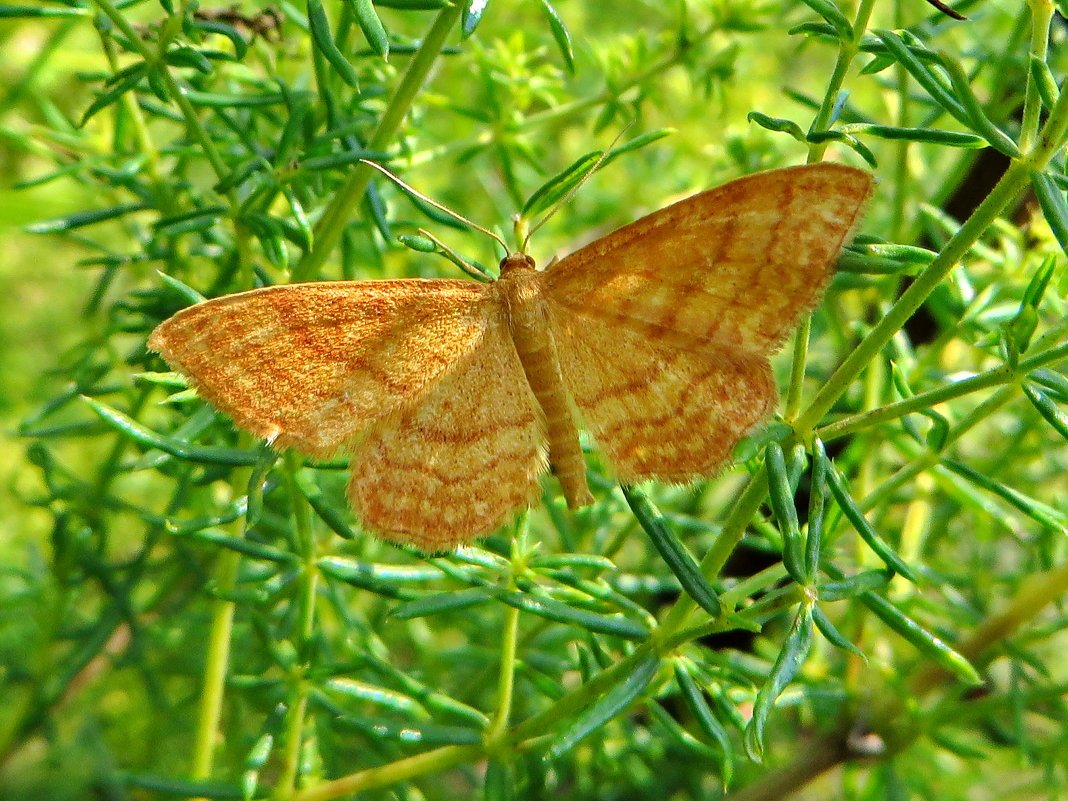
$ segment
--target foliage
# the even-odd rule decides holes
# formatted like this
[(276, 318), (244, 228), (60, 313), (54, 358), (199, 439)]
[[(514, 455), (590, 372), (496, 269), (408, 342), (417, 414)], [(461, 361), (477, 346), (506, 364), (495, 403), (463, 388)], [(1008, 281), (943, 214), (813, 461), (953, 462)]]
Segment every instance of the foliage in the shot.
[[(81, 315), (72, 310), (73, 283), (46, 284), (50, 299), (20, 341), (14, 302), (1, 321), (7, 374), (6, 412), (18, 411), (24, 460), (11, 479), (21, 516), (0, 512), (10, 533), (2, 576), (0, 795), (13, 798), (162, 797), (325, 799), (348, 797), (617, 797), (774, 799), (817, 779), (825, 797), (1032, 798), (1065, 790), (1064, 617), (1068, 480), (1065, 145), (1068, 122), (1063, 21), (1048, 0), (1019, 5), (960, 2), (961, 22), (920, 3), (653, 3), (354, 0), (233, 9), (172, 0), (75, 0), (1, 8), (3, 170), (29, 204), (5, 203), (7, 222), (28, 222), (2, 280), (40, 287), (37, 263), (92, 272)], [(880, 179), (876, 199), (821, 308), (777, 365), (786, 392), (780, 418), (742, 444), (728, 474), (692, 487), (616, 487), (591, 453), (597, 505), (571, 515), (548, 482), (542, 507), (478, 546), (426, 559), (360, 535), (343, 503), (344, 465), (277, 455), (239, 432), (184, 388), (143, 345), (156, 323), (196, 299), (288, 280), (456, 274), (457, 251), (500, 257), (434, 209), (406, 195), (358, 160), (378, 159), (433, 198), (498, 228), (513, 210), (547, 208), (622, 130), (612, 157), (535, 239), (540, 258), (733, 175), (823, 156), (869, 165)], [(33, 390), (26, 372), (47, 371)]]

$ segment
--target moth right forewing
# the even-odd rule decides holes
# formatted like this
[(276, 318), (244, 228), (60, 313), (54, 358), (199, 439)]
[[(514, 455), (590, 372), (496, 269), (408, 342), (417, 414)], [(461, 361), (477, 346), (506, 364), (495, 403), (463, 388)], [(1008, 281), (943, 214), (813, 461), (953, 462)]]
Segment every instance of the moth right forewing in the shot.
[(870, 173), (836, 164), (818, 164), (751, 175), (681, 201), (615, 231), (568, 256), (545, 274), (545, 292), (559, 305), (669, 341), (692, 347), (738, 347), (758, 354), (775, 350), (803, 313), (816, 304), (830, 278), (837, 255), (853, 231), (873, 186)]

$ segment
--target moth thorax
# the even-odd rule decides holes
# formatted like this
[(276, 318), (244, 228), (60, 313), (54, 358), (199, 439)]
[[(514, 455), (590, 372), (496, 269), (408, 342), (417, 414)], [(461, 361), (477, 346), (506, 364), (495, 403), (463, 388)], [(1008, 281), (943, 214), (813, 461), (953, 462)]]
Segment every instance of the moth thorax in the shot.
[(500, 270), (502, 276), (514, 271), (533, 271), (535, 268), (535, 262), (531, 257), (523, 253), (510, 253), (500, 262)]

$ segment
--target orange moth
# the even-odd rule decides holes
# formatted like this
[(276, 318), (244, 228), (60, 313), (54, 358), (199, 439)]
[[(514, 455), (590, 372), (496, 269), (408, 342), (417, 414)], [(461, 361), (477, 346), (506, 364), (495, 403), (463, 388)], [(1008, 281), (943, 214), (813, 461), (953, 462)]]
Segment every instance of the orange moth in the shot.
[(193, 383), (199, 394), (247, 430), (280, 448), (290, 447), (317, 458), (352, 452), (348, 496), (364, 529), (390, 540), (437, 552), (491, 533), (539, 496), (539, 477), (551, 464), (570, 509), (592, 503), (577, 431), (581, 420), (620, 481), (686, 482), (718, 472), (739, 439), (772, 412), (777, 396), (768, 357), (819, 299), (872, 191), (873, 178), (864, 171), (831, 163), (758, 173), (692, 196), (598, 239), (541, 272), (526, 253), (512, 253), (501, 262), (500, 279), (488, 284), (456, 279), (336, 281), (273, 286), (209, 300), (176, 313), (153, 332), (148, 345)]

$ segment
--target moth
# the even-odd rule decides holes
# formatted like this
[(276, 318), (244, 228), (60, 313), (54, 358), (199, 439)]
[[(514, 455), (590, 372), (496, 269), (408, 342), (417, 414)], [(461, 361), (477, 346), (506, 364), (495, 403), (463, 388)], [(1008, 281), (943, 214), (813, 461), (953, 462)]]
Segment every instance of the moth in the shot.
[(347, 495), (364, 529), (392, 541), (438, 552), (489, 534), (539, 497), (539, 478), (550, 465), (571, 510), (592, 502), (577, 430), (580, 419), (619, 481), (684, 483), (717, 473), (739, 439), (771, 414), (778, 396), (768, 357), (819, 299), (872, 191), (872, 175), (846, 166), (827, 163), (757, 173), (685, 199), (598, 239), (542, 271), (524, 251), (510, 254), (501, 262), (499, 280), (486, 284), (463, 279), (333, 281), (273, 286), (209, 300), (178, 312), (155, 329), (147, 344), (190, 381), (202, 397), (268, 443), (324, 459), (344, 450), (353, 454)]

